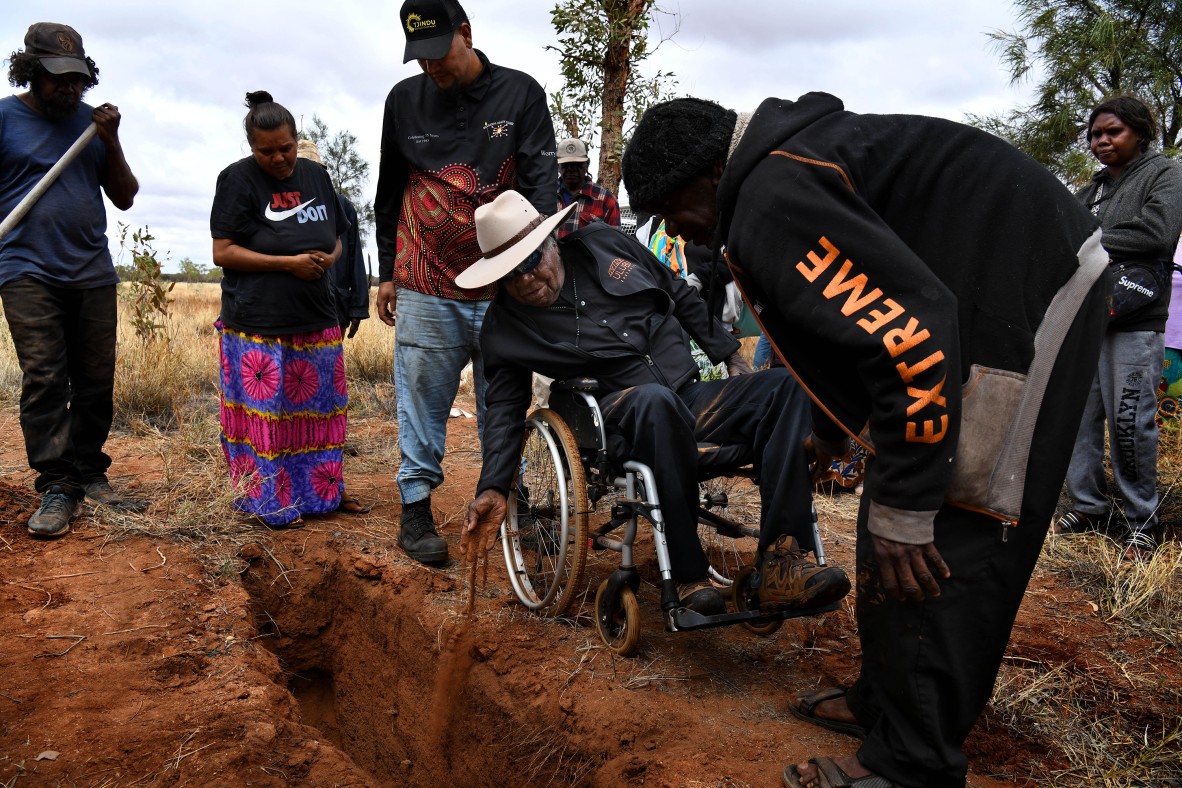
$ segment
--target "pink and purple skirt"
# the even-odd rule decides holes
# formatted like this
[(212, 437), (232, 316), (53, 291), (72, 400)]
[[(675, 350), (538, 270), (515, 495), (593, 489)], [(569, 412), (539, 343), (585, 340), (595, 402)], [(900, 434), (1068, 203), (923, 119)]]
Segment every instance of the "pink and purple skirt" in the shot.
[(251, 335), (224, 328), (219, 320), (221, 363), (221, 392), (220, 417), (222, 444), (236, 494), (235, 509), (255, 516), (271, 527), (286, 525), (307, 514), (332, 512), (339, 506), (343, 492), (342, 451), (345, 442), (348, 402), (341, 330), (337, 326), (311, 333), (276, 336)]

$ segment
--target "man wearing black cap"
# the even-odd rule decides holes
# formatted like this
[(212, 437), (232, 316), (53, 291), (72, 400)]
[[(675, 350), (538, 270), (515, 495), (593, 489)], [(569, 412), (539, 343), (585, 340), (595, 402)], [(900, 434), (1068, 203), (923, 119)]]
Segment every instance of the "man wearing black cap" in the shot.
[(664, 214), (669, 233), (721, 248), (769, 338), (827, 418), (814, 417), (815, 444), (836, 456), (867, 427), (872, 449), (857, 526), (857, 611), (863, 663), (857, 683), (804, 696), (792, 710), (798, 717), (865, 739), (856, 755), (791, 765), (783, 773), (787, 785), (964, 785), (968, 766), (961, 745), (989, 698), (1011, 628), (1057, 500), (1097, 359), (1105, 322), (1106, 262), (1095, 222), (1047, 170), (993, 135), (945, 120), (905, 115), (856, 115), (828, 94), (810, 93), (795, 101), (766, 99), (754, 115), (736, 113), (711, 102), (687, 97), (648, 109), (622, 157), (623, 173), (634, 207)]
[(435, 564), (447, 560), (447, 544), (437, 533), (430, 504), (430, 492), (441, 483), (447, 420), (464, 366), (471, 360), (479, 429), (483, 429), (485, 383), (478, 336), (494, 283), (465, 290), (455, 278), (480, 256), (474, 223), (475, 209), (507, 189), (517, 189), (542, 213), (554, 212), (555, 142), (545, 93), (532, 76), (492, 64), (473, 45), (472, 28), (462, 7), (453, 0), (406, 0), (398, 16), (407, 40), (403, 62), (416, 60), (424, 73), (395, 84), (386, 101), (375, 207), (380, 279), (377, 307), (379, 317), (391, 327), (400, 316), (395, 337), (395, 375), (401, 463), (397, 477), (402, 505), (400, 544), (415, 560)]
[(130, 208), (139, 186), (125, 159), (118, 136), (119, 110), (110, 103), (91, 108), (80, 100), (86, 91), (98, 83), (98, 71), (73, 27), (54, 23), (34, 23), (27, 32), (24, 49), (12, 56), (8, 81), (27, 92), (0, 99), (0, 213), (7, 217), (93, 122), (98, 133), (0, 243), (0, 296), (23, 374), (20, 419), (30, 465), (38, 474), (35, 484), (43, 503), (27, 524), (33, 536), (58, 537), (67, 533), (79, 502), (85, 497), (92, 502), (132, 509), (143, 505), (112, 491), (105, 474), (112, 460), (102, 451), (112, 422), (116, 332), (116, 275), (106, 239), (106, 216), (100, 190), (122, 211)]

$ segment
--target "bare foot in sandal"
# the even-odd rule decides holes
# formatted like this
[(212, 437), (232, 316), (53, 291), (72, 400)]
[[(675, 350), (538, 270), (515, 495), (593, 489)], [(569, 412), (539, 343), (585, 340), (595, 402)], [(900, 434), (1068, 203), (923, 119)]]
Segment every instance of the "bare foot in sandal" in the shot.
[(793, 788), (822, 788), (848, 786), (871, 788), (890, 788), (891, 783), (866, 769), (854, 755), (835, 758), (820, 757), (811, 759), (806, 763), (791, 765), (786, 768), (783, 775), (785, 784)]
[(366, 514), (371, 511), (371, 507), (363, 504), (357, 498), (351, 497), (342, 497), (337, 509), (337, 511), (347, 514), (353, 514), (355, 515)]
[(789, 711), (797, 718), (815, 725), (861, 739), (865, 739), (866, 731), (850, 710), (846, 698), (846, 687), (830, 687), (799, 694), (794, 703), (789, 705)]

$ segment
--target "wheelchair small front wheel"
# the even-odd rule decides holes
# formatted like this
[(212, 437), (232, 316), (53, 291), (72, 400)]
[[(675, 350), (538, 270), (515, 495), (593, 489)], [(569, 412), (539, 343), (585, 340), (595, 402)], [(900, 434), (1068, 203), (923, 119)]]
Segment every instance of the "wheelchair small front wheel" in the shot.
[(605, 580), (599, 585), (596, 595), (596, 628), (600, 637), (610, 650), (621, 656), (627, 657), (634, 654), (639, 642), (640, 626), (638, 601), (632, 589), (622, 585), (614, 597), (609, 591), (609, 581)]
[[(749, 564), (741, 569), (735, 578), (731, 588), (732, 602), (736, 612), (745, 612), (759, 609), (758, 590), (751, 587), (751, 583), (756, 567)], [(743, 626), (756, 635), (763, 637), (770, 636), (779, 630), (783, 623), (782, 618), (765, 623), (759, 623), (743, 622)]]

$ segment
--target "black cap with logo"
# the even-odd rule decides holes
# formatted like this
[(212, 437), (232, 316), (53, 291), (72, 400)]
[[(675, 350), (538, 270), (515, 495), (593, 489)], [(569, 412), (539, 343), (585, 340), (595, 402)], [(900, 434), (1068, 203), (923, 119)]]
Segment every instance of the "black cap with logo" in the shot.
[(43, 67), (49, 72), (56, 75), (71, 73), (83, 74), (93, 79), (94, 75), (86, 59), (81, 37), (72, 27), (63, 24), (42, 22), (30, 25), (24, 40), (24, 53), (37, 57)]
[(450, 48), (454, 33), (468, 18), (460, 4), (454, 0), (406, 0), (402, 6), (399, 16), (407, 42), (404, 54), (404, 63), (417, 59), (438, 60), (446, 56)]

